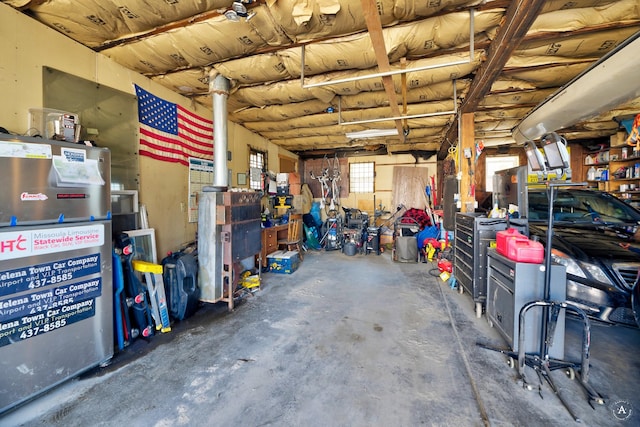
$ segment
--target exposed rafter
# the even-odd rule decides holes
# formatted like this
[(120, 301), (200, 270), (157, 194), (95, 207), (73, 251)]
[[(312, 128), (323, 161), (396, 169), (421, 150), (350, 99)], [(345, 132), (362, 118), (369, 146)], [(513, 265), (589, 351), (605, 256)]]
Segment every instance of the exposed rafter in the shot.
[[(513, 127), (537, 105), (608, 52), (640, 30), (640, 13), (636, 0), (557, 2), (534, 0), (455, 0), (418, 2), (366, 0), (235, 0), (211, 0), (195, 2), (142, 0), (126, 3), (85, 0), (78, 2), (7, 0), (3, 1), (52, 28), (206, 108), (211, 106), (208, 81), (213, 72), (233, 82), (228, 100), (230, 120), (284, 148), (297, 152), (322, 149), (365, 151), (372, 145), (398, 152), (397, 144), (406, 144), (407, 150), (418, 150), (421, 143), (437, 143), (441, 159), (452, 144), (457, 144), (457, 114), (474, 111), (475, 138), (497, 144), (511, 144)], [(640, 112), (640, 98), (605, 117), (591, 119), (566, 130), (564, 137), (588, 138), (595, 130), (610, 135), (616, 130), (603, 123), (615, 116)], [(348, 139), (345, 134), (392, 127), (398, 136)], [(231, 9), (239, 16), (239, 20), (229, 19)]]
[[(529, 29), (539, 14), (540, 11), (546, 0), (515, 0), (509, 5), (498, 32), (487, 51), (486, 58), (477, 71), (460, 109), (459, 114), (476, 111), (479, 103), (489, 92), (493, 83), (499, 75), (513, 52), (525, 37)], [(451, 143), (457, 140), (458, 132), (457, 120), (452, 123), (438, 152), (438, 159), (444, 159), (447, 155)]]
[[(382, 26), (375, 0), (361, 0), (362, 7), (369, 34), (377, 60), (378, 68), (380, 72), (387, 72), (391, 69), (384, 40), (382, 33)], [(385, 75), (382, 79), (386, 94), (389, 99), (389, 104), (393, 117), (401, 115), (392, 77)], [(395, 125), (398, 132), (398, 137), (403, 139), (403, 126), (401, 120), (395, 120)]]

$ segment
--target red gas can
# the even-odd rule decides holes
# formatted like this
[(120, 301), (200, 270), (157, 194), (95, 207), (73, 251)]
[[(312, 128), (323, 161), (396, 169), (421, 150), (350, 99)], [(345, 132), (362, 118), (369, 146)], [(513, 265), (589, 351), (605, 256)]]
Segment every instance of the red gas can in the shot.
[(510, 259), (519, 262), (530, 263), (534, 263), (538, 264), (543, 262), (544, 258), (544, 247), (540, 242), (528, 240), (513, 239), (509, 239), (507, 245), (507, 252), (506, 256)]
[(503, 231), (498, 231), (496, 234), (496, 248), (497, 252), (504, 256), (508, 256), (508, 249), (509, 241), (513, 240), (520, 241), (529, 241), (528, 237), (520, 233), (517, 229), (513, 228), (508, 229)]

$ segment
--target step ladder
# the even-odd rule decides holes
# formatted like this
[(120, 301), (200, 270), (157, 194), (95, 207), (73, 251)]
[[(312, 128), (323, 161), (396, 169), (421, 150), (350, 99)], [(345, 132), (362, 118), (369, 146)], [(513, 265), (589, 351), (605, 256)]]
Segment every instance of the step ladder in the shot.
[(158, 264), (140, 260), (132, 260), (133, 270), (143, 274), (150, 299), (152, 308), (152, 316), (156, 326), (156, 330), (160, 330), (162, 333), (171, 331), (169, 314), (168, 309), (163, 279), (163, 266)]

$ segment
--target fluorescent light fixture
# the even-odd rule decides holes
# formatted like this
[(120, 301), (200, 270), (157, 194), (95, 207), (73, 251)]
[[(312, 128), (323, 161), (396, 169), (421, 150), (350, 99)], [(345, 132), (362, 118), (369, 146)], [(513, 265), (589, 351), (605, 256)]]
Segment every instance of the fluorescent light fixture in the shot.
[(535, 140), (543, 135), (575, 124), (613, 109), (621, 104), (640, 97), (640, 80), (638, 76), (640, 65), (640, 31), (632, 36), (571, 81), (561, 88), (526, 116), (512, 131), (515, 141), (520, 144), (530, 140)]
[(346, 137), (350, 139), (354, 139), (371, 138), (387, 136), (398, 136), (398, 130), (394, 128), (392, 129), (370, 129), (361, 131), (353, 132), (349, 132), (345, 133)]

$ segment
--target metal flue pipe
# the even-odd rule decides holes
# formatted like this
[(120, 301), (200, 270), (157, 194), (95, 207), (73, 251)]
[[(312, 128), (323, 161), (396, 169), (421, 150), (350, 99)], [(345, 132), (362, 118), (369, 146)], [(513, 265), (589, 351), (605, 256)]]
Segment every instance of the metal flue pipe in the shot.
[(213, 183), (214, 191), (226, 191), (229, 185), (228, 180), (227, 153), (228, 144), (227, 109), (227, 100), (229, 95), (230, 85), (229, 80), (220, 74), (216, 74), (214, 78), (210, 78), (209, 91), (212, 95), (213, 118), (214, 126), (213, 132), (214, 142), (214, 178)]

